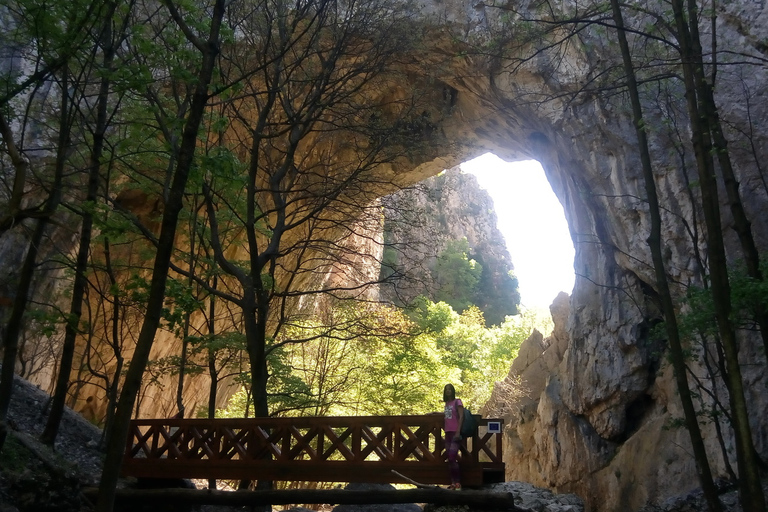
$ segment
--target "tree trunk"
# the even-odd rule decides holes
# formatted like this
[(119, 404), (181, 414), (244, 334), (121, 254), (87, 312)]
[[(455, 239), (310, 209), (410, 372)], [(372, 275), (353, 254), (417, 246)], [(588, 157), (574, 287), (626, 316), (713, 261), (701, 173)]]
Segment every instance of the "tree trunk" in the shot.
[[(762, 490), (752, 437), (738, 356), (738, 347), (730, 317), (731, 310), (730, 287), (723, 237), (718, 193), (711, 153), (712, 148), (710, 127), (706, 120), (706, 113), (701, 111), (700, 102), (707, 98), (699, 98), (701, 91), (697, 88), (695, 67), (702, 66), (701, 55), (695, 55), (692, 37), (681, 0), (671, 0), (678, 36), (688, 108), (699, 175), (703, 210), (706, 226), (711, 286), (715, 315), (726, 364), (727, 373), (724, 377), (730, 396), (730, 404), (736, 441), (736, 447), (739, 476), (740, 501), (745, 512), (765, 512), (765, 502)], [(697, 23), (694, 0), (689, 0), (688, 16), (691, 28)], [(698, 35), (697, 27), (694, 34)]]
[[(189, 31), (185, 32), (193, 44), (201, 51), (203, 58), (184, 130), (174, 177), (163, 216), (147, 304), (147, 310), (137, 342), (134, 354), (128, 369), (116, 412), (114, 428), (107, 442), (107, 451), (99, 491), (97, 506), (98, 512), (111, 512), (113, 508), (117, 483), (133, 407), (161, 317), (168, 271), (173, 250), (178, 218), (183, 205), (184, 192), (194, 157), (199, 129), (208, 100), (208, 90), (219, 49), (219, 31), (223, 17), (225, 4), (224, 0), (217, 0), (213, 9), (210, 32), (206, 42), (193, 37)], [(169, 0), (165, 2), (178, 24), (184, 24)]]
[[(83, 210), (83, 218), (80, 236), (80, 243), (76, 259), (74, 280), (69, 314), (67, 318), (58, 375), (50, 412), (43, 432), (40, 439), (45, 444), (53, 446), (57, 435), (69, 388), (69, 381), (82, 311), (82, 304), (87, 283), (86, 273), (88, 264), (90, 246), (92, 237), (93, 212), (87, 205)], [(86, 199), (86, 205), (95, 204), (97, 198), (101, 169), (100, 164), (107, 125), (107, 111), (110, 82), (105, 73), (101, 81), (97, 105), (97, 115), (93, 139), (93, 146), (91, 154)], [(103, 70), (111, 70), (114, 53), (114, 47), (112, 41), (112, 16), (116, 5), (112, 1), (108, 7), (103, 28), (102, 38), (106, 44), (103, 60)]]
[(720, 512), (722, 508), (713, 479), (688, 382), (684, 351), (680, 339), (674, 303), (666, 273), (662, 252), (661, 227), (661, 218), (658, 198), (648, 145), (637, 84), (629, 47), (626, 37), (621, 9), (617, 0), (610, 0), (615, 21), (632, 108), (632, 114), (639, 145), (639, 149), (651, 222), (651, 230), (647, 240), (652, 257), (655, 272), (656, 284), (664, 315), (665, 325), (670, 347), (670, 358), (673, 365), (677, 388), (683, 407), (686, 427), (691, 440), (699, 481), (702, 487), (710, 512)]
[[(208, 353), (208, 367), (209, 375), (211, 380), (209, 390), (208, 413), (208, 418), (215, 418), (217, 396), (218, 392), (218, 384), (219, 378), (216, 366), (216, 353), (209, 344)], [(208, 334), (212, 342), (215, 332), (215, 328), (216, 298), (215, 294), (211, 293), (209, 299), (208, 330)], [(217, 290), (218, 278), (214, 274), (212, 286), (213, 290)]]
[(8, 201), (7, 210), (0, 218), (0, 236), (18, 222), (16, 216), (20, 211), (26, 183), (26, 176), (28, 168), (28, 162), (20, 153), (17, 149), (13, 141), (13, 133), (5, 118), (4, 114), (0, 110), (0, 134), (6, 143), (6, 151), (7, 151), (14, 169), (14, 178), (10, 196)]
[(107, 405), (104, 428), (102, 443), (102, 448), (106, 448), (105, 444), (111, 433), (114, 424), (115, 412), (117, 406), (119, 387), (121, 377), (124, 364), (124, 358), (121, 353), (119, 325), (121, 318), (121, 299), (116, 287), (117, 281), (112, 265), (112, 258), (109, 238), (104, 240), (104, 255), (105, 269), (110, 282), (109, 288), (112, 292), (112, 322), (111, 343), (116, 360), (114, 374), (110, 383), (108, 374), (104, 376), (105, 384), (105, 393), (107, 400)]
[[(757, 281), (763, 281), (763, 276), (760, 267), (760, 256), (751, 229), (751, 224), (744, 209), (739, 190), (739, 183), (734, 172), (727, 145), (727, 140), (723, 133), (719, 115), (712, 88), (714, 84), (710, 85), (703, 73), (703, 68), (697, 64), (694, 69), (699, 87), (698, 96), (705, 118), (709, 125), (713, 138), (713, 148), (718, 160), (730, 209), (734, 222), (734, 228), (738, 236), (747, 272), (749, 276)], [(763, 344), (764, 353), (768, 358), (768, 311), (764, 303), (756, 303), (754, 307), (755, 318), (759, 327)], [(697, 54), (701, 52), (699, 47)]]
[[(23, 326), (23, 319), (30, 293), (37, 257), (44, 233), (61, 200), (61, 192), (67, 148), (70, 138), (70, 115), (68, 91), (68, 71), (65, 66), (61, 82), (61, 105), (57, 154), (54, 171), (54, 177), (42, 217), (37, 221), (22, 268), (11, 314), (6, 327), (2, 371), (0, 375), (0, 451), (2, 451), (7, 434), (7, 419), (13, 388), (16, 361), (18, 353), (18, 342)], [(13, 138), (7, 140), (7, 146), (13, 146)]]
[[(186, 309), (184, 316), (184, 323), (181, 342), (182, 343), (179, 370), (179, 376), (176, 395), (176, 399), (178, 414), (182, 417), (186, 417), (185, 408), (183, 401), (183, 394), (187, 360), (188, 354), (188, 341), (190, 322), (192, 311)], [(190, 243), (189, 254), (189, 267), (188, 286), (192, 287), (195, 278), (196, 246), (195, 248), (197, 213), (197, 199), (194, 200), (192, 212), (192, 216), (189, 222)]]

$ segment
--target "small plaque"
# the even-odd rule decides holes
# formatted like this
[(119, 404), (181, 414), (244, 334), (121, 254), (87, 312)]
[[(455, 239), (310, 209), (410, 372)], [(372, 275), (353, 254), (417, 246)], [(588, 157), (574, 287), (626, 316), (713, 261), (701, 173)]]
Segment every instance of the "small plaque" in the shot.
[(495, 421), (489, 421), (487, 424), (487, 432), (493, 434), (500, 434), (501, 432), (501, 422)]

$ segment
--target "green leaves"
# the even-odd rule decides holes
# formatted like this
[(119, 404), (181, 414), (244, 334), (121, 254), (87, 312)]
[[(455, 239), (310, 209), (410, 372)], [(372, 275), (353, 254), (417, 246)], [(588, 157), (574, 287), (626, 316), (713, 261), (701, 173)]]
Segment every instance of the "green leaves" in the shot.
[(410, 318), (420, 330), (429, 333), (440, 333), (457, 320), (458, 316), (450, 305), (444, 302), (433, 302), (423, 296), (419, 296), (411, 307)]
[[(757, 309), (768, 305), (768, 283), (750, 277), (742, 265), (736, 265), (729, 270), (729, 275), (731, 294), (731, 320), (735, 326), (744, 329), (755, 329), (755, 317)], [(691, 286), (687, 290), (678, 320), (681, 337), (691, 340), (701, 336), (715, 336), (718, 332), (711, 289)]]
[(199, 336), (189, 337), (188, 340), (192, 348), (192, 354), (201, 354), (209, 352), (217, 352), (222, 351), (235, 352), (244, 351), (246, 348), (246, 341), (245, 337), (242, 333), (233, 331), (219, 333)]
[(449, 304), (455, 311), (463, 311), (471, 305), (476, 303), (476, 297), (480, 280), (483, 270), (481, 265), (469, 256), (470, 247), (467, 238), (454, 241), (449, 241), (444, 249), (438, 257), (433, 274), (437, 287), (434, 297), (436, 301), (443, 301)]

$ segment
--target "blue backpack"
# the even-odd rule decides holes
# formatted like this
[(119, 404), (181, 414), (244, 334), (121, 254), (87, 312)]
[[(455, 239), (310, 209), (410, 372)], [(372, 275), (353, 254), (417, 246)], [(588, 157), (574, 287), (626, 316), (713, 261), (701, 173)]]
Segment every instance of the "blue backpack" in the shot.
[(478, 423), (475, 417), (468, 408), (465, 407), (463, 420), (460, 431), (460, 434), (463, 439), (474, 437), (478, 431)]

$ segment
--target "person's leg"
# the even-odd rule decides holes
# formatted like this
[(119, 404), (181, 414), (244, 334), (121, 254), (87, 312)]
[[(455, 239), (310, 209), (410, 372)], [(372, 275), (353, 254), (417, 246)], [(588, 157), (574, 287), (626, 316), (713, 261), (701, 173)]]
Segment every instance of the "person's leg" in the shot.
[(460, 469), (457, 457), (459, 451), (460, 443), (458, 440), (453, 439), (452, 435), (447, 441), (447, 453), (451, 482), (451, 488), (460, 488)]

